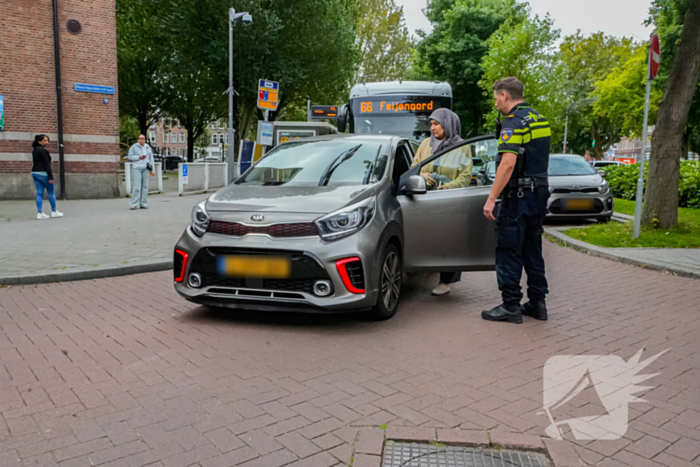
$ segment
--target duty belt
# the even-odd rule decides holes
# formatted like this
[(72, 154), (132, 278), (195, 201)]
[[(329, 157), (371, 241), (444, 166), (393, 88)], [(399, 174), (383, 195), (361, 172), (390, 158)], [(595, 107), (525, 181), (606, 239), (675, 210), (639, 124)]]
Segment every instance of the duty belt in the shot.
[(510, 179), (506, 187), (508, 192), (508, 196), (517, 189), (517, 194), (518, 198), (522, 198), (524, 190), (528, 189), (532, 192), (534, 192), (538, 186), (548, 186), (547, 179), (543, 177), (531, 176), (527, 176), (514, 179)]

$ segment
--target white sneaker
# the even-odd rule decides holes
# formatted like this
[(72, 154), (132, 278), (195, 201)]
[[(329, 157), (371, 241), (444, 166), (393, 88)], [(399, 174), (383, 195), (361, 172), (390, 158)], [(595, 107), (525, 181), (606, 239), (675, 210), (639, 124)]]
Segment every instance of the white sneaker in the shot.
[(53, 211), (51, 214), (51, 217), (54, 218), (58, 218), (63, 217), (63, 213), (57, 211)]
[(38, 220), (42, 220), (49, 219), (50, 217), (42, 212), (37, 214), (37, 218)]
[(437, 296), (442, 296), (448, 294), (450, 291), (450, 285), (441, 283), (432, 291), (432, 295)]

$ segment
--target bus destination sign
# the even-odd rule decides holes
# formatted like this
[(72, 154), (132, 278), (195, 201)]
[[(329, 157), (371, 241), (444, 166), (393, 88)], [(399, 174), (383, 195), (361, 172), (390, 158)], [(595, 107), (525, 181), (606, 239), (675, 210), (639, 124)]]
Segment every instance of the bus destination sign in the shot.
[(364, 100), (359, 103), (359, 109), (361, 114), (393, 114), (397, 113), (428, 114), (437, 109), (442, 107), (440, 101), (435, 99), (410, 98), (401, 100), (377, 99), (375, 98), (370, 100)]

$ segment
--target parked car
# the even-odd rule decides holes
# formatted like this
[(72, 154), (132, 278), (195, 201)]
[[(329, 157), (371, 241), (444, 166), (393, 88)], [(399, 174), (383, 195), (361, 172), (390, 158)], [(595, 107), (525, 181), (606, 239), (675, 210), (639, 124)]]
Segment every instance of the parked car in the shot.
[(179, 163), (185, 162), (185, 160), (182, 156), (172, 155), (170, 156), (166, 156), (166, 170), (177, 170), (178, 168)]
[(597, 161), (592, 161), (591, 164), (594, 168), (603, 168), (612, 166), (616, 166), (625, 165), (624, 163), (620, 161), (606, 160), (595, 160)]
[(472, 138), (449, 150), (439, 152), (412, 168), (413, 150), (408, 139), (396, 136), (362, 134), (312, 137), (279, 145), (234, 182), (220, 190), (194, 208), (191, 223), (176, 244), (174, 255), (174, 285), (177, 292), (188, 300), (205, 305), (266, 311), (306, 311), (326, 313), (368, 310), (375, 319), (387, 319), (395, 314), (399, 303), (403, 272), (478, 271), (495, 269), (495, 226), (483, 216), (483, 208), (489, 193), (489, 187), (470, 187), (429, 191), (420, 170), (464, 160), (463, 145), (475, 144), (471, 154), (487, 146), (495, 156), (498, 142), (491, 136)]
[(551, 195), (548, 202), (547, 218), (591, 218), (605, 222), (609, 221), (613, 213), (613, 199), (608, 183), (604, 178), (605, 171), (597, 171), (579, 155), (553, 154), (550, 156), (548, 173), (549, 177), (549, 188)]
[(483, 166), (477, 175), (477, 186), (488, 186), (493, 185), (496, 177), (496, 161), (490, 161), (484, 166)]

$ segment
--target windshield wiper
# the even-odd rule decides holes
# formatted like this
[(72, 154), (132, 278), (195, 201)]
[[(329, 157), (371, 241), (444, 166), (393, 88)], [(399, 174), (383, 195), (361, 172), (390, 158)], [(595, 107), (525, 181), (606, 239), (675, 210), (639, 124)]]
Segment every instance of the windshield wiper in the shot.
[(382, 145), (380, 145), (374, 160), (369, 166), (365, 175), (363, 179), (363, 185), (364, 185), (368, 184), (372, 175), (373, 170), (374, 170), (382, 148)]
[(319, 186), (326, 186), (328, 183), (334, 171), (344, 162), (349, 159), (358, 151), (362, 144), (361, 144), (349, 149), (338, 156), (327, 168), (324, 172), (319, 183)]

